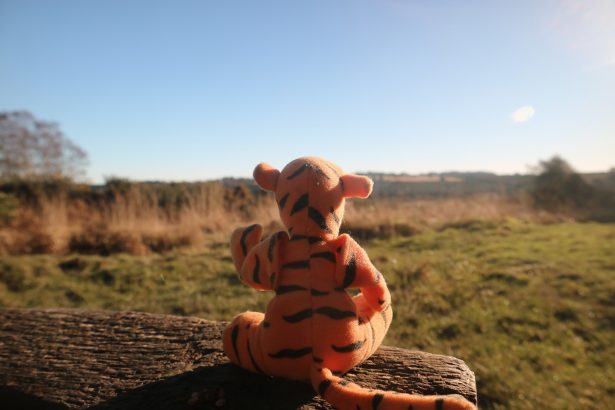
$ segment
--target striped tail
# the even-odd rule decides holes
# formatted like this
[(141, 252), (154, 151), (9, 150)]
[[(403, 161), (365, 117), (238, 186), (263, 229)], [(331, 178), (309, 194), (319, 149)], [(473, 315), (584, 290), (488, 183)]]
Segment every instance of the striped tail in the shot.
[(314, 388), (322, 397), (337, 409), (342, 410), (372, 409), (387, 410), (476, 410), (475, 406), (468, 401), (458, 396), (430, 396), (403, 394), (393, 392), (365, 389), (354, 383), (349, 382), (339, 377), (333, 375), (329, 369), (312, 369), (311, 381)]

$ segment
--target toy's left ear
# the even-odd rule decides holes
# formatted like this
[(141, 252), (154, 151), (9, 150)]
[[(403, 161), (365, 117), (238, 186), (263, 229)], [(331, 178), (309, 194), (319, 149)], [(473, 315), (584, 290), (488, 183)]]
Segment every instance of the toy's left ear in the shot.
[(341, 177), (341, 179), (344, 185), (344, 197), (349, 198), (357, 197), (360, 198), (366, 198), (370, 195), (372, 191), (373, 183), (371, 179), (365, 176), (350, 174), (346, 174)]
[(261, 163), (254, 169), (253, 176), (258, 185), (262, 188), (269, 191), (275, 191), (280, 173), (280, 171), (265, 163)]

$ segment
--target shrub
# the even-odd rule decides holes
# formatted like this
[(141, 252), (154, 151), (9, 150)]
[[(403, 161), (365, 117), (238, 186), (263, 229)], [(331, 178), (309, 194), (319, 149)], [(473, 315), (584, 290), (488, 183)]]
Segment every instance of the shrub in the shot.
[(535, 206), (552, 212), (571, 213), (581, 219), (587, 219), (603, 221), (615, 221), (615, 192), (592, 184), (587, 181), (572, 168), (568, 162), (557, 155), (550, 159), (539, 163), (538, 168), (539, 173), (535, 179), (531, 193)]

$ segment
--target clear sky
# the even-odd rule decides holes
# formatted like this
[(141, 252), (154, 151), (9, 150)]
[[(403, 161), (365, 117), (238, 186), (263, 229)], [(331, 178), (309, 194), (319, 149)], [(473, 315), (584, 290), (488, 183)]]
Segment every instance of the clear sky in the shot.
[(615, 166), (615, 2), (611, 0), (449, 1), (354, 0), (342, 1), (63, 1), (0, 0), (0, 111), (27, 109), (40, 119), (58, 121), (66, 135), (90, 153), (89, 180), (98, 182), (111, 175), (136, 179), (193, 180), (232, 176), (249, 176), (255, 164), (263, 160), (279, 167), (298, 156), (315, 155), (331, 159), (350, 171), (424, 172), (452, 170), (483, 170), (501, 173), (525, 172), (538, 161), (559, 153), (580, 171), (600, 171)]

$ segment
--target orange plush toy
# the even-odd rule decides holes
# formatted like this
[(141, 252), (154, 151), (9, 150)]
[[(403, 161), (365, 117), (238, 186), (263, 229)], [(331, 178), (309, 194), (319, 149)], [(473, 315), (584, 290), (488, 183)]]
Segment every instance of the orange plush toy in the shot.
[[(275, 193), (281, 218), (287, 229), (262, 239), (262, 226), (254, 225), (236, 230), (231, 239), (232, 256), (242, 281), (257, 290), (275, 290), (275, 297), (269, 302), (266, 313), (246, 312), (236, 317), (224, 333), (224, 351), (233, 363), (253, 372), (311, 382), (315, 390), (338, 409), (397, 409), (432, 410), (475, 409), (472, 404), (460, 397), (411, 395), (364, 389), (339, 377), (368, 358), (380, 345), (392, 320), (390, 295), (383, 276), (372, 264), (364, 250), (347, 234), (338, 235), (344, 212), (345, 198), (367, 198), (371, 193), (372, 181), (364, 176), (346, 174), (337, 166), (323, 159), (307, 157), (292, 161), (281, 172), (263, 163), (255, 168), (254, 177), (259, 186)], [(359, 288), (362, 292), (352, 297), (345, 291), (350, 288)]]

